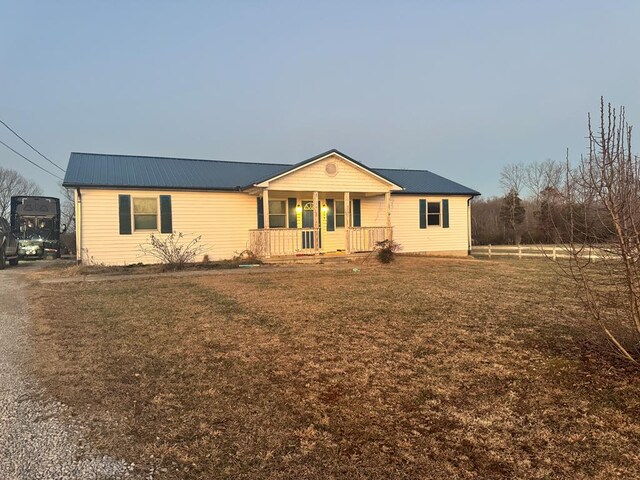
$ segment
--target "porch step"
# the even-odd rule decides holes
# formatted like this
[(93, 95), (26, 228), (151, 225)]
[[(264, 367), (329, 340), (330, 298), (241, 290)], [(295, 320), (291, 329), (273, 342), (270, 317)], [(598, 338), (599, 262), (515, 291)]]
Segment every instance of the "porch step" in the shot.
[(280, 256), (262, 259), (262, 262), (266, 264), (329, 264), (350, 263), (362, 259), (362, 257), (369, 255), (368, 253), (358, 253), (354, 254), (327, 254), (321, 255), (287, 256)]

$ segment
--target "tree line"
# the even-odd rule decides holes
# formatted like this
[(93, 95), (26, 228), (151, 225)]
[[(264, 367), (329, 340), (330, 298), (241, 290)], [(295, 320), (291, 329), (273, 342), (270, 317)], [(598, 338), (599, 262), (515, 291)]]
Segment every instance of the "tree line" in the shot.
[(501, 197), (475, 198), (472, 203), (472, 236), (474, 244), (482, 245), (491, 244), (548, 243), (563, 243), (569, 241), (571, 235), (563, 225), (563, 218), (567, 212), (565, 200), (568, 174), (571, 176), (570, 168), (567, 163), (549, 159), (544, 161), (534, 162), (528, 164), (516, 163), (504, 166), (500, 174), (499, 182), (504, 193)]

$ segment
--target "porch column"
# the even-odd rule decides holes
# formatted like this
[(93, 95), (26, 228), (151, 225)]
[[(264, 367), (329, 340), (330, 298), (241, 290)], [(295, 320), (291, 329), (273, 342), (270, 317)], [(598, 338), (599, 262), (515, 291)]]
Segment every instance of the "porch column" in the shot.
[(386, 239), (392, 240), (392, 236), (391, 213), (391, 193), (389, 190), (385, 195), (386, 217)]
[(350, 196), (350, 192), (344, 192), (344, 207), (345, 229), (345, 250), (348, 255), (350, 252), (350, 237), (351, 219)]
[(319, 232), (319, 226), (318, 217), (320, 212), (319, 203), (319, 194), (317, 191), (313, 193), (313, 217), (314, 239), (314, 250), (317, 254), (319, 250), (319, 239), (320, 241)]
[(269, 203), (268, 190), (265, 188), (262, 193), (263, 210), (264, 224), (264, 229), (262, 232), (264, 243), (265, 257), (270, 259), (271, 253), (271, 234), (269, 230)]
[(269, 205), (268, 190), (264, 189), (262, 193), (263, 208), (264, 222), (264, 227), (265, 229), (269, 229), (270, 225), (269, 224)]

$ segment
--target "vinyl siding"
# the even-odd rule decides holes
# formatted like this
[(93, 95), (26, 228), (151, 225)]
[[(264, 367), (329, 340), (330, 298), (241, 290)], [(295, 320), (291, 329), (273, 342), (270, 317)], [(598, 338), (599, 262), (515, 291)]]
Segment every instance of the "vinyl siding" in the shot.
[[(140, 255), (139, 246), (147, 241), (152, 231), (134, 231), (129, 235), (119, 235), (119, 218), (118, 195), (123, 194), (133, 197), (157, 198), (161, 195), (172, 195), (172, 218), (174, 231), (184, 233), (188, 239), (200, 235), (210, 260), (229, 259), (236, 253), (248, 248), (249, 230), (257, 228), (257, 216), (256, 197), (238, 192), (215, 192), (82, 189), (81, 208), (77, 208), (79, 227), (77, 231), (81, 246), (80, 256), (83, 262), (111, 265), (123, 265), (141, 262), (152, 263), (156, 261), (153, 257)], [(391, 218), (395, 240), (402, 245), (402, 252), (415, 253), (466, 254), (468, 246), (468, 236), (467, 197), (458, 196), (440, 197), (428, 197), (416, 195), (391, 195)], [(444, 198), (449, 198), (449, 211), (450, 229), (431, 225), (425, 229), (419, 229), (419, 198), (424, 198), (428, 201), (440, 201)], [(361, 199), (362, 226), (385, 226), (385, 195), (370, 197), (351, 195)], [(341, 227), (330, 233), (322, 222), (323, 251), (335, 251), (345, 247), (345, 230)], [(313, 198), (309, 193), (282, 194), (282, 199), (296, 196), (299, 202)], [(321, 206), (326, 198), (342, 199), (342, 193), (321, 193), (319, 197)], [(271, 194), (270, 199), (279, 199), (279, 194)]]
[[(391, 195), (391, 221), (393, 228), (393, 239), (402, 246), (402, 252), (411, 253), (445, 253), (466, 254), (468, 250), (468, 228), (467, 203), (468, 197), (461, 196)], [(449, 201), (449, 228), (443, 228), (439, 226), (429, 226), (425, 229), (419, 229), (419, 199), (425, 199), (429, 202), (440, 201), (446, 197)], [(385, 226), (385, 205), (384, 196), (367, 198), (362, 200), (362, 218), (363, 226)]]
[[(119, 224), (118, 195), (124, 194), (132, 197), (157, 198), (161, 195), (171, 195), (173, 228), (175, 232), (181, 232), (189, 239), (201, 235), (207, 254), (211, 260), (227, 259), (248, 247), (249, 230), (257, 227), (256, 197), (242, 193), (220, 192), (113, 190), (82, 189), (81, 244), (81, 253), (83, 262), (111, 265), (123, 265), (135, 263), (155, 263), (155, 258), (148, 256), (141, 256), (139, 245), (147, 241), (152, 231), (134, 231), (129, 235), (119, 235)], [(159, 233), (160, 219), (158, 215), (158, 235), (164, 235)]]
[[(334, 155), (306, 166), (269, 183), (268, 190), (293, 190), (335, 192), (387, 192), (391, 186), (386, 182), (381, 180), (337, 156)], [(337, 165), (337, 175), (329, 176), (325, 170), (326, 165), (332, 162)]]

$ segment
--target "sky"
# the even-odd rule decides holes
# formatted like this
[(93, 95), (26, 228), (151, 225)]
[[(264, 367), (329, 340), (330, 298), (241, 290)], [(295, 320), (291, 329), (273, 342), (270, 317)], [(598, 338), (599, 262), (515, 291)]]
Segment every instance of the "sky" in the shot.
[[(628, 122), (640, 126), (640, 63), (636, 60), (640, 39), (640, 1), (365, 1), (131, 1), (125, 2), (0, 0), (0, 118), (51, 159), (65, 168), (71, 151), (250, 161), (294, 163), (334, 147), (372, 167), (427, 169), (491, 196), (500, 194), (498, 175), (504, 164), (564, 158), (567, 147), (573, 160), (586, 151), (587, 113), (598, 111), (600, 95), (615, 105), (626, 105)], [(0, 166), (13, 168), (41, 185), (46, 194), (58, 195), (60, 181), (31, 165), (0, 145)], [(0, 125), (0, 139), (41, 165), (56, 170)]]

